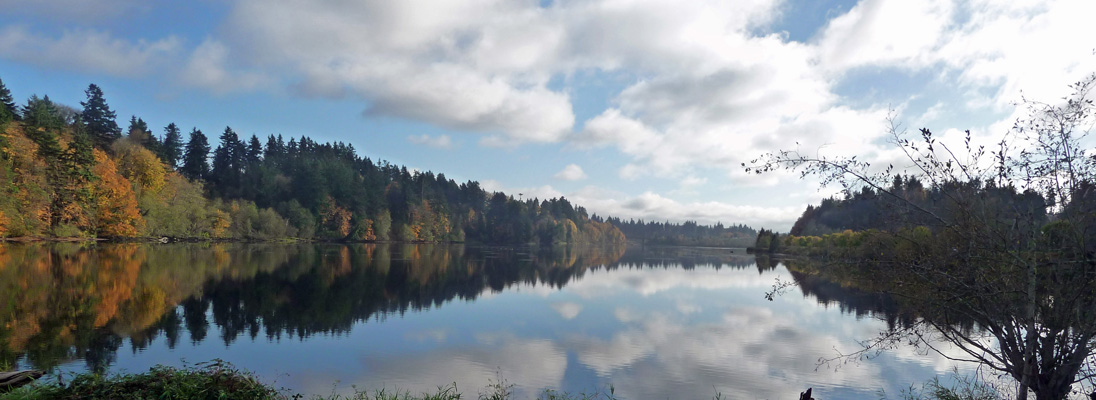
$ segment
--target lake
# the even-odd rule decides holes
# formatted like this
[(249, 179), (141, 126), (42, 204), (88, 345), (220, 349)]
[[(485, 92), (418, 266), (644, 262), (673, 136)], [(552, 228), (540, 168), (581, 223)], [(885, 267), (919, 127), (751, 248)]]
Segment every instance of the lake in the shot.
[[(900, 390), (951, 371), (953, 364), (939, 356), (901, 348), (858, 363), (819, 365), (819, 359), (856, 351), (858, 341), (870, 338), (897, 320), (896, 305), (882, 296), (860, 293), (823, 280), (792, 273), (781, 263), (744, 254), (742, 249), (690, 248), (588, 248), (514, 249), (443, 245), (373, 244), (58, 244), (0, 245), (0, 366), (68, 371), (141, 372), (156, 364), (183, 365), (221, 359), (255, 373), (265, 382), (305, 395), (383, 388), (425, 392), (452, 383), (471, 398), (501, 378), (525, 399), (546, 388), (581, 393), (613, 386), (618, 397), (630, 399), (700, 398), (793, 399), (810, 386), (818, 399), (877, 399), (881, 389), (895, 397)], [(764, 297), (777, 281), (800, 283), (771, 302)]]

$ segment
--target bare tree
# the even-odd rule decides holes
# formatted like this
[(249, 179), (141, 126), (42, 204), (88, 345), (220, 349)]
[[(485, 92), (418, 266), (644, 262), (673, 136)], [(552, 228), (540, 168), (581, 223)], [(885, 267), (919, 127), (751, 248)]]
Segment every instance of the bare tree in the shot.
[(922, 316), (914, 325), (896, 327), (865, 343), (863, 351), (849, 356), (858, 357), (870, 352), (908, 344), (931, 347), (941, 338), (961, 349), (961, 357), (939, 352), (946, 357), (978, 363), (1015, 379), (1019, 386), (1018, 398), (1027, 399), (1029, 389), (1037, 399), (1062, 399), (1070, 393), (1073, 384), (1093, 378), (1093, 351), (1096, 321), (1096, 160), (1080, 146), (1093, 122), (1093, 102), (1087, 98), (1096, 83), (1096, 74), (1072, 85), (1073, 94), (1056, 105), (1024, 100), (1029, 116), (1019, 120), (992, 151), (973, 144), (968, 130), (962, 149), (946, 146), (927, 129), (920, 129), (920, 138), (910, 140), (892, 120), (890, 132), (897, 148), (904, 152), (910, 164), (905, 170), (930, 187), (936, 195), (929, 199), (915, 199), (888, 186), (894, 168), (879, 169), (855, 157), (808, 156), (796, 151), (781, 151), (763, 156), (747, 167), (748, 172), (763, 173), (780, 169), (798, 171), (803, 177), (818, 176), (823, 184), (840, 184), (848, 197), (865, 186), (872, 188), (895, 206), (888, 228), (872, 233), (856, 253), (844, 254), (841, 267), (899, 298)]

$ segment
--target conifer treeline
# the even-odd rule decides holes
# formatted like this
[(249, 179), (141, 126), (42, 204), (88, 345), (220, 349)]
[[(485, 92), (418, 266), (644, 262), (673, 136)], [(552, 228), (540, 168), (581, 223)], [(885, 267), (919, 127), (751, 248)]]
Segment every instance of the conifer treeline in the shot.
[[(868, 230), (892, 231), (910, 226), (926, 226), (933, 227), (937, 224), (930, 216), (922, 212), (915, 212), (914, 206), (937, 215), (950, 216), (958, 212), (948, 199), (963, 195), (976, 195), (989, 200), (987, 215), (1008, 215), (1019, 212), (1036, 215), (1038, 221), (1045, 218), (1046, 199), (1032, 190), (1021, 191), (1011, 186), (1001, 186), (992, 181), (951, 182), (926, 188), (915, 176), (894, 175), (891, 185), (885, 189), (889, 194), (866, 186), (841, 198), (826, 198), (817, 206), (809, 205), (791, 228), (789, 236), (818, 236), (850, 230), (854, 232)], [(900, 225), (895, 221), (904, 221)]]
[(713, 225), (700, 225), (695, 221), (689, 221), (679, 224), (664, 222), (636, 220), (632, 219), (624, 221), (619, 218), (610, 217), (605, 220), (621, 230), (629, 239), (653, 245), (688, 246), (711, 246), (715, 247), (734, 246), (746, 247), (752, 244), (757, 232), (752, 228), (742, 224), (724, 226), (721, 222)]
[(560, 243), (623, 243), (624, 236), (619, 229), (603, 221), (590, 219), (586, 211), (563, 198), (517, 200), (507, 194), (486, 192), (476, 181), (461, 183), (432, 172), (412, 172), (403, 167), (359, 156), (351, 144), (319, 143), (307, 137), (285, 139), (271, 134), (263, 142), (256, 134), (245, 140), (227, 126), (214, 149), (203, 132), (194, 128), (185, 142), (177, 124), (168, 124), (159, 138), (141, 118), (132, 117), (124, 137), (99, 87), (90, 84), (81, 110), (53, 103), (47, 97), (32, 96), (23, 107), (17, 107), (1, 80), (0, 84), (0, 182), (6, 194), (0, 200), (0, 236), (54, 236), (222, 238), (261, 239), (288, 237), (347, 240), (454, 241), (472, 240), (491, 244)]

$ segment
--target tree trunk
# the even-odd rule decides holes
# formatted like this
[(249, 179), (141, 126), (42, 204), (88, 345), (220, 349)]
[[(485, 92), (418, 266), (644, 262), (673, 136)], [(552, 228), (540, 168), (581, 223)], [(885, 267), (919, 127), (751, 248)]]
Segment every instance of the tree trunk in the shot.
[[(1036, 291), (1036, 282), (1037, 276), (1034, 263), (1028, 265), (1027, 272), (1027, 291), (1028, 303), (1025, 310), (1028, 323), (1025, 339), (1023, 361), (1023, 368), (1017, 400), (1027, 400), (1028, 394), (1028, 390), (1034, 382), (1036, 361), (1036, 354), (1035, 350), (1037, 343), (1038, 335), (1036, 329), (1036, 320), (1035, 320), (1037, 296)], [(1039, 398), (1039, 393), (1036, 393), (1037, 399)]]

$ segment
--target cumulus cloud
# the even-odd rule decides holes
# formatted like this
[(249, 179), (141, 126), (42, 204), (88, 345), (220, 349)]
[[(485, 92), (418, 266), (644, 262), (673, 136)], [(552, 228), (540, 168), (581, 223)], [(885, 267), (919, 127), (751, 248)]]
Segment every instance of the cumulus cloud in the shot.
[[(1090, 45), (1061, 38), (1086, 37), (1084, 17), (1093, 7), (1086, 1), (1004, 3), (984, 0), (963, 3), (947, 0), (916, 2), (865, 0), (829, 20), (806, 44), (763, 33), (788, 5), (776, 0), (737, 2), (614, 1), (556, 2), (544, 7), (535, 2), (480, 0), (439, 4), (425, 0), (338, 2), (240, 0), (226, 20), (223, 37), (198, 49), (187, 76), (202, 87), (258, 87), (256, 77), (232, 75), (222, 65), (228, 54), (288, 75), (297, 94), (363, 100), (365, 115), (394, 116), (482, 134), (481, 145), (511, 147), (527, 143), (568, 142), (580, 148), (611, 147), (630, 158), (618, 171), (624, 180), (652, 176), (681, 179), (702, 168), (724, 171), (740, 183), (761, 182), (740, 172), (739, 164), (762, 153), (797, 145), (812, 151), (824, 147), (836, 154), (855, 154), (873, 162), (864, 152), (885, 156), (881, 143), (884, 104), (848, 107), (834, 90), (843, 79), (864, 69), (929, 70), (942, 79), (960, 81), (974, 92), (996, 91), (990, 103), (999, 108), (1015, 100), (1020, 88), (1059, 88), (1093, 66)], [(567, 78), (561, 86), (549, 82), (591, 70), (634, 77), (599, 114), (577, 126)]]
[(587, 176), (580, 166), (576, 164), (569, 164), (562, 170), (553, 176), (557, 179), (569, 181), (573, 181), (582, 180), (587, 178)]
[(181, 40), (173, 36), (154, 41), (118, 39), (106, 32), (91, 30), (77, 30), (67, 31), (56, 37), (38, 34), (23, 26), (11, 26), (0, 31), (0, 57), (48, 68), (57, 68), (127, 77), (142, 75), (148, 73), (157, 60), (175, 55), (181, 47)]
[[(862, 104), (837, 94), (843, 83), (860, 73), (916, 72), (963, 95), (912, 117), (919, 123), (985, 111), (998, 121), (986, 129), (1004, 129), (1018, 114), (1012, 104), (1022, 92), (1031, 98), (1054, 100), (1065, 94), (1067, 84), (1096, 69), (1086, 28), (1095, 6), (1088, 0), (1032, 0), (1023, 2), (931, 0), (927, 1), (865, 0), (828, 20), (809, 41), (792, 41), (771, 31), (787, 4), (781, 0), (723, 1), (557, 1), (545, 6), (533, 1), (479, 0), (440, 3), (428, 0), (384, 1), (239, 0), (233, 3), (219, 30), (186, 52), (180, 39), (126, 40), (96, 30), (74, 30), (46, 37), (17, 26), (0, 30), (0, 57), (40, 65), (126, 76), (148, 73), (160, 58), (175, 60), (180, 84), (220, 93), (288, 87), (293, 95), (360, 101), (364, 115), (403, 118), (479, 134), (481, 146), (512, 147), (532, 143), (566, 143), (568, 149), (611, 149), (624, 156), (616, 171), (620, 179), (664, 178), (681, 182), (679, 196), (708, 183), (699, 176), (722, 176), (739, 187), (774, 185), (796, 178), (781, 174), (758, 176), (742, 172), (741, 163), (773, 150), (798, 149), (808, 154), (853, 155), (878, 165), (894, 164), (897, 156), (884, 141), (887, 104)], [(686, 203), (651, 193), (592, 197), (584, 206), (601, 213), (650, 218), (648, 213), (669, 212), (659, 219), (786, 221), (793, 212), (704, 202)], [(587, 119), (577, 120), (576, 84), (586, 73), (618, 77), (622, 85), (602, 109), (582, 110)], [(1, 5), (23, 14), (54, 8), (82, 10), (87, 7), (130, 9), (139, 5), (131, 0), (16, 2), (0, 0)], [(429, 137), (408, 136), (410, 142), (444, 149), (453, 146), (448, 136)], [(564, 169), (555, 178), (568, 180), (585, 175)], [(909, 96), (926, 95), (921, 87), (913, 87)]]
[(686, 221), (695, 221), (701, 224), (730, 223), (743, 223), (749, 226), (774, 228), (778, 230), (788, 230), (802, 212), (802, 208), (798, 206), (776, 207), (741, 205), (717, 201), (681, 202), (654, 192), (646, 191), (637, 195), (631, 195), (594, 186), (586, 186), (578, 190), (567, 193), (562, 192), (549, 185), (534, 187), (516, 188), (506, 187), (499, 182), (487, 179), (480, 184), (488, 192), (499, 191), (513, 195), (523, 193), (524, 197), (546, 199), (563, 197), (587, 209), (590, 213), (605, 216), (612, 216), (624, 219), (641, 219), (649, 221), (669, 221), (679, 223)]
[(571, 302), (556, 302), (551, 304), (552, 308), (559, 313), (561, 317), (568, 320), (573, 319), (582, 311), (583, 306), (579, 304)]
[(408, 141), (412, 143), (440, 149), (450, 149), (454, 146), (449, 135), (443, 134), (436, 136), (432, 136), (425, 134), (420, 135), (411, 135), (407, 137)]
[(254, 60), (290, 68), (304, 80), (296, 86), (311, 95), (341, 96), (350, 94), (367, 100), (366, 114), (392, 116), (424, 121), (448, 128), (498, 135), (493, 142), (554, 142), (563, 139), (575, 122), (568, 94), (547, 88), (551, 72), (542, 72), (538, 65), (550, 58), (554, 28), (535, 5), (493, 0), (444, 3), (417, 1), (316, 2), (306, 1), (269, 2), (245, 0), (238, 3), (229, 19), (230, 38)]
[[(370, 373), (343, 382), (370, 389), (393, 387), (414, 392), (433, 392), (437, 390), (436, 382), (460, 382), (466, 388), (484, 388), (498, 380), (497, 371), (503, 371), (507, 379), (531, 388), (559, 388), (568, 362), (565, 350), (552, 341), (544, 339), (519, 338), (508, 335), (488, 335), (482, 334), (477, 336), (477, 344), (470, 346), (448, 346), (433, 352), (410, 354), (403, 357), (380, 355), (367, 356), (361, 362), (370, 368)], [(317, 387), (308, 387), (315, 393), (331, 389), (329, 376), (326, 381), (317, 380)]]
[(203, 88), (219, 94), (259, 88), (270, 83), (270, 78), (259, 72), (236, 70), (230, 64), (230, 48), (219, 41), (211, 39), (207, 39), (192, 52), (181, 74), (181, 81), (185, 85)]
[(951, 0), (937, 0), (912, 2), (885, 0), (863, 0), (846, 13), (831, 20), (818, 41), (822, 60), (820, 64), (828, 70), (840, 73), (853, 68), (867, 65), (906, 68), (926, 67), (938, 61), (932, 51), (944, 41), (953, 21), (956, 5)]

